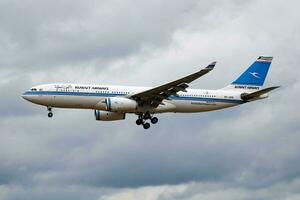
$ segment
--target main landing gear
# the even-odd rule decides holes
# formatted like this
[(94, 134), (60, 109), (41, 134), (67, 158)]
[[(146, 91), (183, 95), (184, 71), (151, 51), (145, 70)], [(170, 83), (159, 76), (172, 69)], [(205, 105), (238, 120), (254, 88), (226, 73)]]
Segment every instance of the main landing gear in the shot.
[(138, 125), (142, 125), (144, 129), (149, 129), (150, 127), (150, 123), (147, 122), (147, 120), (151, 120), (149, 121), (153, 124), (156, 124), (158, 122), (158, 118), (156, 117), (150, 116), (152, 115), (148, 112), (147, 112), (143, 114), (139, 114), (139, 116), (137, 120), (136, 119), (136, 124)]
[(47, 107), (48, 112), (48, 116), (49, 118), (53, 117), (52, 108), (51, 107)]

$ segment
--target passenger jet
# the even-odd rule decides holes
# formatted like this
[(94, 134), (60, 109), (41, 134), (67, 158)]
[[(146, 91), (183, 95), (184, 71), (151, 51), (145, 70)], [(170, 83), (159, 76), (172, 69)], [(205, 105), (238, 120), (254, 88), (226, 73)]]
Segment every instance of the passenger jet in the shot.
[(67, 108), (90, 109), (94, 110), (95, 119), (102, 121), (124, 120), (127, 113), (135, 113), (138, 117), (135, 123), (146, 129), (150, 128), (150, 122), (155, 125), (159, 119), (153, 115), (167, 112), (182, 113), (203, 112), (227, 108), (262, 99), (267, 98), (270, 91), (280, 87), (278, 86), (263, 88), (264, 82), (273, 58), (271, 57), (260, 56), (255, 62), (234, 81), (224, 88), (215, 90), (201, 89), (187, 89), (190, 83), (206, 74), (214, 69), (216, 62), (213, 62), (206, 67), (194, 73), (174, 81), (155, 87), (143, 87), (121, 86), (78, 84), (63, 83), (47, 84), (35, 86), (22, 94), (23, 98), (33, 103), (46, 106), (48, 111), (48, 117), (53, 117), (52, 108)]

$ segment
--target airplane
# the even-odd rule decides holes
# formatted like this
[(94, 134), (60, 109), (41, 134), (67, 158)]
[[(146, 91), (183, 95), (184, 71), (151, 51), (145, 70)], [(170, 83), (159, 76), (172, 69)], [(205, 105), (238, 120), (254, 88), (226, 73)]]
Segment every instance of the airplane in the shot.
[(155, 87), (112, 86), (108, 85), (75, 84), (65, 83), (59, 83), (38, 85), (31, 88), (22, 94), (23, 98), (33, 103), (47, 107), (49, 119), (53, 116), (52, 108), (67, 108), (90, 109), (94, 110), (95, 119), (99, 121), (107, 121), (124, 120), (126, 115), (132, 113), (138, 116), (136, 123), (146, 129), (150, 128), (150, 122), (155, 125), (159, 119), (153, 115), (166, 112), (181, 113), (187, 113), (202, 112), (223, 109), (262, 99), (267, 98), (269, 92), (279, 87), (277, 86), (263, 88), (263, 85), (273, 58), (274, 57), (259, 56), (253, 64), (234, 81), (226, 87), (217, 90), (201, 89), (187, 89), (190, 83), (206, 74), (214, 69), (216, 62), (213, 62), (206, 67), (194, 73), (174, 81)]

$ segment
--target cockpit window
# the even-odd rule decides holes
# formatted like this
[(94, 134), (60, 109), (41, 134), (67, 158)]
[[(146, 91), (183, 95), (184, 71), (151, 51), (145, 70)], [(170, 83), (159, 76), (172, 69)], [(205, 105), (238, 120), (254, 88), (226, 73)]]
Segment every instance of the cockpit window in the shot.
[(31, 91), (37, 91), (37, 89), (35, 88), (31, 88)]

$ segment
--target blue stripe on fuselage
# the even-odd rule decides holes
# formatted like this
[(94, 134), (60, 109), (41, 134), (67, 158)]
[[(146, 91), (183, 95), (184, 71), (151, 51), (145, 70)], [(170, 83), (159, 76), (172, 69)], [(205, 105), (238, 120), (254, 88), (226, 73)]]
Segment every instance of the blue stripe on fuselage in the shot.
[(80, 96), (108, 96), (106, 97), (115, 96), (125, 96), (125, 94), (109, 93), (95, 93), (83, 92), (79, 92), (61, 91), (28, 91), (23, 94), (24, 95), (63, 95)]
[[(107, 97), (122, 96), (126, 96), (126, 94), (108, 93), (98, 93), (80, 92), (60, 91), (28, 91), (23, 94), (24, 95), (59, 95), (78, 96), (92, 96)], [(210, 98), (196, 97), (186, 96), (171, 96), (167, 99), (170, 100), (181, 100), (200, 101), (209, 101), (216, 102), (235, 103), (244, 103), (244, 101), (235, 99), (230, 99)]]

